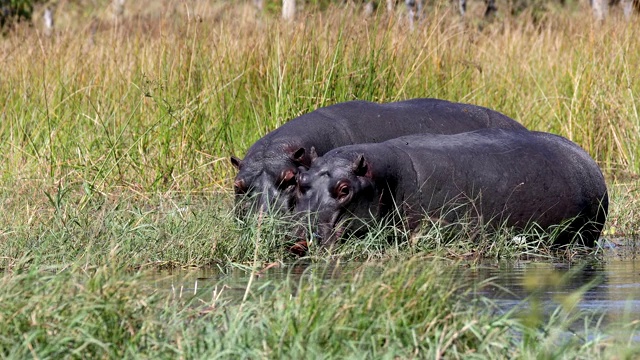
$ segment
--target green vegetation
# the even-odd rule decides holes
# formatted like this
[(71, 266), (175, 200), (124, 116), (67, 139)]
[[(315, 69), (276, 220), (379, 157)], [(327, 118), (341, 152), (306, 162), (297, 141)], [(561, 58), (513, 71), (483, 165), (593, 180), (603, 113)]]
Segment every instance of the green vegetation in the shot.
[[(586, 314), (575, 307), (577, 297), (564, 299), (548, 321), (542, 320), (541, 310), (535, 307), (524, 312), (501, 314), (487, 301), (470, 296), (474, 286), (486, 286), (455, 278), (445, 262), (422, 257), (415, 257), (400, 264), (386, 261), (327, 273), (328, 269), (338, 269), (321, 263), (308, 269), (298, 282), (291, 280), (264, 283), (245, 293), (244, 298), (226, 295), (231, 290), (223, 286), (204, 289), (205, 298), (196, 298), (166, 289), (150, 289), (150, 281), (141, 275), (122, 271), (115, 262), (107, 266), (37, 271), (33, 269), (4, 276), (1, 280), (0, 300), (4, 304), (0, 310), (0, 350), (4, 356), (12, 358), (59, 358), (64, 356), (90, 358), (214, 358), (346, 358), (463, 358), (610, 358), (614, 355), (631, 358), (640, 351), (630, 338), (634, 328), (617, 337), (605, 337), (596, 329), (588, 328), (575, 334), (570, 325)], [(456, 274), (464, 279), (471, 272), (463, 271)]]
[[(399, 232), (390, 244), (386, 239), (395, 230), (381, 226), (366, 239), (346, 243), (329, 254), (312, 248), (308, 261), (315, 265), (301, 278), (245, 284), (241, 296), (232, 296), (223, 284), (209, 291), (209, 298), (180, 297), (166, 289), (154, 287), (148, 279), (156, 270), (213, 266), (222, 273), (241, 268), (252, 276), (267, 264), (297, 261), (288, 251), (287, 222), (269, 216), (244, 225), (233, 218), (230, 180), (234, 173), (227, 156), (240, 155), (261, 136), (291, 118), (321, 106), (352, 99), (391, 101), (414, 97), (434, 97), (488, 106), (515, 118), (531, 129), (560, 133), (581, 145), (597, 160), (609, 180), (612, 203), (606, 235), (635, 254), (638, 229), (640, 154), (638, 100), (640, 89), (640, 26), (636, 20), (625, 24), (614, 16), (602, 25), (591, 22), (589, 10), (579, 6), (547, 12), (534, 23), (526, 11), (514, 19), (505, 15), (480, 27), (458, 18), (448, 6), (432, 8), (427, 19), (411, 32), (403, 22), (379, 12), (376, 18), (364, 19), (354, 9), (343, 12), (331, 5), (322, 11), (306, 10), (296, 22), (282, 23), (272, 13), (256, 14), (249, 2), (128, 2), (124, 17), (112, 18), (106, 1), (58, 2), (54, 35), (45, 38), (38, 25), (15, 24), (0, 41), (0, 267), (4, 272), (0, 284), (0, 356), (9, 358), (238, 357), (374, 357), (609, 358), (637, 357), (638, 345), (623, 336), (604, 337), (605, 329), (583, 327), (579, 336), (566, 337), (566, 329), (584, 314), (564, 301), (549, 320), (537, 312), (499, 314), (488, 300), (471, 296), (472, 285), (451, 272), (460, 259), (514, 259), (519, 258), (573, 260), (576, 256), (601, 257), (603, 248), (587, 253), (575, 246), (557, 254), (544, 245), (516, 245), (508, 234), (481, 236), (472, 244), (464, 231), (451, 236), (438, 226), (426, 227), (416, 238)], [(326, 275), (334, 261), (362, 264), (333, 276)]]
[(41, 0), (2, 0), (0, 3), (0, 30), (4, 30), (5, 25), (11, 25), (16, 22), (27, 20), (31, 20), (33, 13), (35, 3), (44, 2)]

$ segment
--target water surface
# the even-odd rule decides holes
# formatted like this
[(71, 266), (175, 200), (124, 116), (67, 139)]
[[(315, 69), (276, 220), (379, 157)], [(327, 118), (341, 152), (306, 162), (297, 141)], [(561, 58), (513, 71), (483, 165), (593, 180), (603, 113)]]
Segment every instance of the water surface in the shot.
[[(620, 259), (615, 256), (605, 256), (600, 259), (576, 264), (524, 261), (513, 263), (460, 264), (452, 267), (452, 276), (464, 277), (473, 288), (482, 283), (491, 284), (478, 287), (472, 294), (492, 299), (503, 312), (514, 308), (525, 311), (532, 302), (540, 303), (546, 314), (550, 313), (560, 305), (566, 297), (581, 290), (582, 294), (577, 306), (593, 315), (593, 321), (601, 321), (604, 325), (612, 323), (640, 321), (640, 259)], [(153, 281), (153, 288), (170, 293), (173, 297), (197, 297), (206, 301), (222, 291), (229, 301), (240, 301), (244, 296), (251, 281), (251, 289), (268, 287), (288, 279), (296, 284), (302, 277), (320, 277), (328, 281), (346, 281), (344, 275), (355, 271), (363, 264), (343, 264), (337, 265), (300, 263), (287, 265), (280, 264), (264, 269), (258, 273), (239, 268), (223, 270), (213, 268), (190, 271), (184, 270), (160, 273)], [(375, 277), (380, 268), (373, 268), (370, 275)]]

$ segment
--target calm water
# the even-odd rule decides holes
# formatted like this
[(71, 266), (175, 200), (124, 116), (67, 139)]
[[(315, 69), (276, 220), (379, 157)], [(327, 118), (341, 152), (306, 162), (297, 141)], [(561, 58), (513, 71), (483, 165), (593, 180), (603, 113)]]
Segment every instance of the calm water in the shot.
[(478, 280), (493, 278), (496, 285), (486, 287), (478, 293), (495, 300), (504, 309), (510, 309), (516, 306), (525, 307), (529, 298), (534, 297), (544, 303), (549, 311), (559, 305), (562, 298), (582, 288), (587, 289), (578, 305), (582, 309), (604, 316), (604, 323), (623, 321), (627, 322), (640, 320), (640, 260), (623, 260), (611, 259), (607, 261), (580, 265), (572, 268), (564, 264), (534, 263), (524, 263), (508, 267), (487, 267), (481, 268), (474, 272)]
[[(525, 310), (532, 298), (540, 301), (548, 312), (556, 308), (563, 297), (581, 288), (588, 287), (578, 306), (593, 313), (602, 319), (604, 323), (640, 321), (640, 260), (630, 259), (620, 260), (615, 256), (605, 256), (603, 260), (595, 261), (585, 264), (575, 265), (535, 262), (520, 262), (508, 265), (492, 264), (461, 266), (453, 269), (454, 276), (464, 276), (473, 284), (478, 284), (489, 279), (492, 285), (480, 287), (476, 294), (493, 299), (503, 311), (518, 307)], [(193, 271), (181, 271), (170, 274), (162, 273), (153, 282), (155, 288), (177, 297), (199, 297), (206, 301), (210, 300), (213, 292), (222, 290), (229, 299), (242, 299), (250, 276), (248, 271), (238, 269), (222, 272), (215, 269)], [(331, 274), (316, 268), (312, 265), (299, 264), (271, 268), (253, 279), (253, 286), (263, 286), (286, 279), (289, 274), (296, 280), (305, 276), (322, 276), (333, 282)], [(343, 273), (353, 271), (357, 264), (335, 267), (331, 271)]]

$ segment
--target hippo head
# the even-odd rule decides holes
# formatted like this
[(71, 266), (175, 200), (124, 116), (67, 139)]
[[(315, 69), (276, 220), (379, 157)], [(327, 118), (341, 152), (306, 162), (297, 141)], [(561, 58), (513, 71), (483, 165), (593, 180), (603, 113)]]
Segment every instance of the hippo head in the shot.
[[(318, 158), (308, 170), (298, 174), (296, 213), (302, 220), (295, 232), (295, 236), (304, 240), (318, 241), (321, 246), (331, 246), (343, 235), (354, 233), (365, 229), (364, 220), (373, 216), (377, 213), (379, 193), (372, 178), (371, 167), (364, 155), (352, 152), (342, 153), (340, 148), (333, 151), (329, 157)], [(314, 235), (308, 234), (309, 228)]]
[(272, 211), (285, 213), (293, 210), (295, 203), (296, 176), (300, 170), (307, 169), (313, 158), (317, 157), (314, 147), (308, 150), (303, 147), (284, 144), (272, 144), (267, 147), (251, 148), (244, 160), (232, 156), (230, 159), (232, 164), (238, 171), (234, 181), (234, 189), (236, 200), (237, 214), (242, 217), (252, 212), (263, 211)]

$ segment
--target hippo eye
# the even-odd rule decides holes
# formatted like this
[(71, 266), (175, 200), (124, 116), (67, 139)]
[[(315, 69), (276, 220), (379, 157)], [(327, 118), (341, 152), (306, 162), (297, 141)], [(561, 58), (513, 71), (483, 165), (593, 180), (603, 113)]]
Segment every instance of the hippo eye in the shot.
[(248, 188), (244, 179), (236, 179), (234, 182), (234, 190), (235, 194), (239, 195), (246, 194), (248, 189)]

